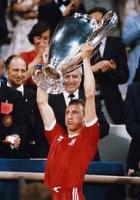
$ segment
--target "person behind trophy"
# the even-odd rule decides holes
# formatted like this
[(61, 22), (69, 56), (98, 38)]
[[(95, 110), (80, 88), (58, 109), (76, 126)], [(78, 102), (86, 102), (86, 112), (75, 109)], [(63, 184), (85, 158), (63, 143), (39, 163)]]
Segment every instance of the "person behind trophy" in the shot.
[[(96, 90), (97, 94), (101, 100), (103, 111), (106, 118), (111, 124), (123, 124), (124, 122), (124, 104), (123, 97), (119, 89), (119, 85), (127, 82), (129, 75), (128, 67), (127, 62), (127, 57), (125, 49), (125, 45), (122, 43), (121, 38), (117, 38), (109, 36), (102, 38), (100, 45), (95, 54), (91, 60), (92, 68), (93, 73), (95, 74), (96, 84)], [(88, 11), (89, 15), (94, 18), (100, 23), (103, 18), (103, 17), (107, 12), (107, 10), (101, 7), (95, 7)]]
[(34, 47), (33, 50), (29, 51), (26, 51), (20, 52), (20, 55), (24, 60), (28, 66), (28, 71), (27, 71), (25, 83), (28, 84), (32, 84), (33, 86), (33, 82), (31, 77), (32, 71), (35, 66), (35, 65), (39, 64), (43, 64), (47, 62), (47, 58), (49, 46), (49, 44), (51, 36), (51, 31), (49, 26), (48, 23), (44, 22), (39, 22), (35, 24), (31, 30), (28, 35), (28, 38), (31, 44), (33, 44)]

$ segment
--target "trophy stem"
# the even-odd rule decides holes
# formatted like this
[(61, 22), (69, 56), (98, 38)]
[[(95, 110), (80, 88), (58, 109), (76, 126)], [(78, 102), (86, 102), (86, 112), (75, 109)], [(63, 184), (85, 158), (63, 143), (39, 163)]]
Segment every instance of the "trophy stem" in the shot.
[(50, 77), (50, 79), (56, 79), (54, 80), (60, 79), (60, 75), (54, 68), (50, 67), (46, 67), (45, 70), (46, 75)]

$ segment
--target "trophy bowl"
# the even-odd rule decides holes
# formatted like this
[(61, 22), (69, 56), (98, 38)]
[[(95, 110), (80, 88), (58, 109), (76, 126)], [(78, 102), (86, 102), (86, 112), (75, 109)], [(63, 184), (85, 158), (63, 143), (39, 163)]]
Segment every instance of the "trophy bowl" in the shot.
[(32, 76), (35, 83), (40, 87), (48, 91), (48, 93), (55, 94), (61, 93), (64, 90), (63, 85), (63, 74), (68, 73), (81, 66), (82, 61), (81, 52), (80, 54), (81, 45), (87, 42), (93, 44), (94, 48), (98, 46), (103, 38), (104, 38), (117, 23), (117, 15), (111, 11), (103, 16), (101, 23), (98, 22), (93, 18), (86, 14), (75, 13), (73, 16), (68, 17), (62, 22), (58, 25), (52, 37), (50, 44), (49, 52), (46, 64), (41, 65), (41, 64), (35, 66), (33, 72)]

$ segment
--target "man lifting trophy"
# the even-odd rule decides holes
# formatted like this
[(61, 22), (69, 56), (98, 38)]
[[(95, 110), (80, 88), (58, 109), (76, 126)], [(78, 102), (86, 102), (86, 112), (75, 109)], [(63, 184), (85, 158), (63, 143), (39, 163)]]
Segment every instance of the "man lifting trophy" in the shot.
[[(108, 32), (112, 26), (112, 20), (116, 22), (117, 17), (110, 11), (104, 18), (102, 23), (100, 24), (86, 15), (76, 14), (71, 17), (66, 19), (63, 23), (59, 25), (55, 32), (51, 41), (49, 52), (48, 61), (46, 65), (39, 69), (36, 68), (33, 73), (33, 78), (38, 86), (37, 91), (37, 102), (44, 126), (45, 130), (44, 133), (50, 146), (49, 157), (48, 155), (45, 171), (44, 183), (52, 192), (53, 200), (85, 200), (85, 199), (82, 189), (84, 180), (84, 176), (92, 159), (94, 158), (96, 153), (100, 136), (100, 129), (99, 122), (97, 118), (95, 103), (95, 80), (91, 68), (90, 59), (95, 49), (99, 44), (102, 39)], [(48, 93), (57, 94), (63, 92), (63, 76), (81, 66), (83, 64), (84, 83), (83, 84), (84, 87), (85, 101), (78, 98), (70, 100), (65, 110), (65, 119), (66, 131), (58, 122), (55, 113), (48, 100)]]

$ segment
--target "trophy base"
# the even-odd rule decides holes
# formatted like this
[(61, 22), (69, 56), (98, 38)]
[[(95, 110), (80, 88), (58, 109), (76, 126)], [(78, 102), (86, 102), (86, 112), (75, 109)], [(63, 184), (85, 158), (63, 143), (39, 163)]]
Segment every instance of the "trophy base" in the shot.
[(33, 79), (36, 85), (41, 88), (47, 91), (48, 93), (53, 94), (57, 94), (62, 93), (64, 89), (63, 82), (63, 78), (60, 71), (56, 71), (56, 70), (50, 67), (46, 67), (42, 65), (42, 68), (39, 64), (39, 67), (36, 66), (33, 71), (32, 76)]

